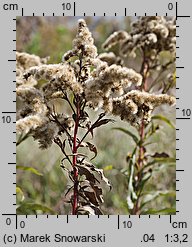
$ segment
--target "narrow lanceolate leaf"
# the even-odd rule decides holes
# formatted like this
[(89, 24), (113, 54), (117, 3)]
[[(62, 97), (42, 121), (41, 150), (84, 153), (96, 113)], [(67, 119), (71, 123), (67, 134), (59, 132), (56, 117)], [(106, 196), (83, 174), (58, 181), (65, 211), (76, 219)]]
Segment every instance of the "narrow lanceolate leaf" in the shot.
[(98, 121), (92, 125), (91, 129), (94, 129), (100, 127), (102, 125), (106, 124), (110, 122), (114, 123), (114, 120), (106, 118), (107, 119), (102, 119)]
[(176, 159), (171, 157), (166, 157), (168, 158), (164, 157), (166, 158), (161, 157), (159, 158), (154, 158), (154, 162), (157, 163), (159, 163), (163, 164), (163, 163), (167, 164), (171, 164), (176, 163)]
[(153, 160), (145, 165), (143, 168), (145, 169), (145, 168), (158, 164), (165, 164), (170, 166), (175, 165), (176, 161), (176, 159), (172, 157), (168, 157), (162, 158), (164, 157), (159, 157), (157, 158), (153, 158)]
[(16, 166), (16, 169), (22, 170), (33, 173), (34, 174), (41, 176), (43, 176), (43, 174), (41, 173), (36, 169), (32, 167), (22, 166)]
[(149, 209), (145, 211), (141, 212), (141, 214), (146, 214), (144, 215), (153, 214), (162, 214), (166, 215), (175, 214), (176, 213), (176, 209), (174, 208), (162, 208), (164, 209), (157, 210), (153, 209)]
[(160, 197), (172, 197), (172, 198), (176, 196), (176, 192), (174, 191), (153, 191), (145, 195), (143, 195), (143, 197), (141, 207), (141, 208), (145, 206), (148, 203), (155, 200), (156, 199)]
[(126, 129), (122, 128), (113, 128), (114, 130), (118, 130), (130, 136), (131, 138), (132, 136), (133, 141), (137, 144), (139, 142), (139, 138), (134, 134), (130, 131)]
[(93, 129), (102, 126), (100, 125), (104, 125), (110, 122), (114, 122), (114, 120), (110, 119), (102, 119), (98, 121), (93, 124), (91, 128)]
[(17, 209), (17, 213), (21, 212), (24, 213), (28, 213), (36, 211), (40, 211), (44, 213), (48, 213), (55, 214), (55, 212), (50, 208), (44, 205), (35, 203), (24, 203), (22, 204)]
[(152, 115), (152, 120), (156, 120), (154, 119), (159, 120), (164, 121), (164, 122), (170, 126), (170, 127), (175, 129), (175, 127), (173, 123), (167, 118), (165, 116), (159, 115), (154, 115), (153, 117)]

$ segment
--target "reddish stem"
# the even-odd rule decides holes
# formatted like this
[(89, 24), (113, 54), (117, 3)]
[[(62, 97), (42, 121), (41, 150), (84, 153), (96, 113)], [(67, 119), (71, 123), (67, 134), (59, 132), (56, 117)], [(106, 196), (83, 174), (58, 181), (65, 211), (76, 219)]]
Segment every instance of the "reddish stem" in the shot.
[[(141, 169), (143, 165), (143, 161), (144, 151), (143, 142), (145, 135), (145, 125), (143, 119), (140, 127), (140, 142), (141, 140), (139, 151), (139, 160), (138, 158), (139, 168)], [(143, 91), (147, 91), (147, 87), (146, 83), (147, 79), (147, 75), (149, 67), (147, 62), (144, 56), (144, 60), (141, 68), (140, 74), (141, 73), (143, 77), (143, 81), (141, 89)]]
[[(144, 149), (144, 148), (142, 143), (145, 136), (145, 131), (144, 133), (145, 127), (144, 122), (142, 121), (140, 129), (140, 139), (141, 143), (139, 149), (138, 165), (139, 167), (138, 177), (138, 181), (142, 180), (141, 179), (141, 172), (140, 172), (143, 166)], [(139, 195), (136, 201), (133, 209), (132, 212), (133, 215), (138, 215), (140, 213), (139, 204)]]
[[(138, 165), (139, 169), (138, 174), (138, 181), (140, 181), (142, 176), (141, 172), (140, 172), (143, 166), (144, 150), (143, 141), (145, 137), (145, 124), (143, 120), (142, 121), (139, 132), (140, 136), (140, 145), (139, 150)], [(140, 73), (142, 74), (143, 78), (143, 82), (141, 88), (142, 91), (147, 91), (147, 86), (146, 84), (148, 71), (149, 67), (144, 55), (144, 59), (141, 68)], [(136, 215), (140, 213), (139, 204), (139, 195), (135, 203), (134, 207), (132, 211), (132, 214), (136, 214)]]
[(79, 122), (80, 112), (79, 102), (77, 100), (77, 107), (75, 123), (74, 131), (73, 144), (73, 172), (74, 186), (73, 201), (72, 214), (75, 215), (76, 215), (77, 211), (78, 201), (78, 169), (76, 168), (77, 160), (77, 135)]
[(139, 211), (140, 213), (139, 208), (139, 201), (137, 198), (137, 200), (132, 211), (132, 214), (135, 215), (139, 215)]
[(139, 150), (139, 160), (138, 158), (139, 168), (141, 169), (143, 165), (143, 160), (144, 150), (143, 143), (142, 143), (145, 136), (144, 129), (145, 131), (145, 127), (143, 119), (141, 124), (140, 131), (140, 140), (141, 142)]

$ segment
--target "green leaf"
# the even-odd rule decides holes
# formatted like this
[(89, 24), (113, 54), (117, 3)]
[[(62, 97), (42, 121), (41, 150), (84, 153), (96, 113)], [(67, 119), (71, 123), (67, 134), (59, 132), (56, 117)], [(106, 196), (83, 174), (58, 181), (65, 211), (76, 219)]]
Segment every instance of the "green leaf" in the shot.
[(16, 198), (17, 204), (20, 204), (25, 198), (24, 194), (21, 188), (20, 187), (16, 187)]
[(43, 174), (38, 171), (38, 170), (32, 167), (20, 166), (16, 166), (16, 169), (22, 170), (30, 172), (39, 176), (43, 176)]
[(154, 144), (154, 142), (146, 142), (148, 143), (143, 143), (143, 147), (144, 145), (145, 147), (149, 145)]
[(144, 174), (143, 175), (143, 176), (140, 183), (139, 184), (140, 193), (142, 191), (144, 187), (147, 182), (151, 177), (152, 175), (152, 171), (149, 171)]
[(35, 203), (23, 203), (22, 205), (17, 208), (17, 214), (29, 214), (33, 212), (40, 211), (42, 211), (44, 213), (48, 213), (55, 214), (55, 212), (50, 208), (44, 205), (39, 204)]
[(22, 193), (23, 195), (23, 193), (20, 187), (16, 187), (16, 193)]
[(175, 127), (171, 121), (167, 118), (161, 115), (154, 115), (153, 117), (152, 115), (152, 120), (159, 120), (163, 121), (169, 125), (170, 127), (175, 129)]
[(130, 136), (131, 138), (132, 136), (132, 138), (136, 144), (140, 141), (139, 140), (137, 136), (130, 131), (126, 129), (122, 128), (112, 128), (112, 129), (121, 131), (126, 134)]
[(156, 192), (151, 192), (143, 196), (141, 207), (141, 208), (145, 206), (148, 203), (155, 200), (156, 199), (161, 196), (170, 196), (174, 197), (176, 196), (176, 192), (174, 191), (154, 191)]
[(176, 161), (176, 159), (172, 157), (163, 158), (163, 157), (161, 158), (153, 158), (153, 160), (145, 165), (142, 169), (142, 170), (146, 169), (146, 168), (151, 166), (154, 165), (159, 164), (157, 163), (162, 164), (171, 165), (175, 165)]
[(171, 157), (166, 157), (168, 158), (154, 158), (154, 162), (158, 163), (162, 163), (171, 164), (176, 162), (176, 159)]
[(176, 158), (170, 157), (156, 157), (155, 159), (154, 157), (152, 161), (148, 163), (144, 166), (145, 168), (157, 163), (164, 164), (162, 163), (167, 164), (175, 164), (176, 162)]
[(149, 209), (145, 211), (144, 211), (140, 213), (146, 215), (149, 214), (166, 214), (164, 215), (176, 214), (176, 209), (174, 208), (166, 208), (158, 210), (153, 209)]

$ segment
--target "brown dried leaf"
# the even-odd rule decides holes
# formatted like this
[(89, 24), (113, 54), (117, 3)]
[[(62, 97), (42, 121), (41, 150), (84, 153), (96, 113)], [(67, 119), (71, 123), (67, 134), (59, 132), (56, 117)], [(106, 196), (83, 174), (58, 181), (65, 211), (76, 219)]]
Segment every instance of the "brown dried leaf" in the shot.
[(101, 215), (103, 214), (99, 208), (92, 205), (87, 204), (87, 205), (82, 206), (77, 209), (78, 214), (81, 215)]
[(161, 153), (156, 153), (150, 157), (157, 158), (166, 158), (170, 157), (167, 153), (163, 152)]
[(100, 120), (94, 123), (91, 128), (93, 129), (96, 128), (101, 127), (99, 126), (104, 125), (110, 122), (114, 122), (114, 120), (110, 119), (103, 119), (101, 120)]
[(95, 153), (94, 157), (91, 159), (91, 160), (95, 158), (97, 155), (97, 149), (94, 144), (93, 144), (89, 142), (81, 142), (80, 147), (88, 147), (90, 151)]
[[(91, 191), (84, 190), (84, 193), (85, 195), (92, 204), (96, 206), (99, 206), (99, 203), (97, 198), (93, 190)], [(86, 188), (90, 190), (92, 189), (88, 188)]]
[(96, 215), (95, 212), (95, 210), (88, 205), (86, 206), (79, 207), (79, 208), (77, 209), (78, 215)]
[(83, 191), (86, 197), (88, 197), (89, 201), (93, 204), (97, 206), (99, 206), (100, 203), (103, 203), (104, 199), (103, 201), (102, 189), (98, 186), (92, 183), (87, 180), (86, 180), (81, 183), (81, 188)]
[(96, 194), (97, 198), (101, 204), (102, 203), (104, 202), (102, 191), (102, 190), (99, 186), (95, 185), (94, 188), (93, 188)]
[(90, 121), (86, 123), (86, 127), (90, 134), (91, 134), (91, 135), (93, 139), (93, 129), (91, 127), (91, 121)]
[(89, 134), (90, 132), (93, 139), (94, 134), (93, 133), (93, 129), (91, 128), (89, 132)]
[(112, 187), (109, 181), (105, 176), (103, 170), (104, 169), (100, 169), (96, 168), (94, 169), (99, 173), (101, 177), (101, 181), (103, 181), (110, 189), (111, 191)]
[(83, 164), (79, 165), (81, 164), (77, 164), (76, 167), (78, 168), (78, 172), (81, 176), (85, 175), (87, 180), (94, 183), (98, 182), (99, 184), (99, 180), (97, 180), (97, 179), (90, 168)]
[(88, 113), (84, 111), (81, 110), (80, 112), (80, 116), (79, 123), (81, 126), (84, 122), (85, 126), (82, 127), (85, 127), (88, 122), (90, 122)]
[[(94, 172), (99, 175), (99, 183), (102, 182), (104, 182), (108, 187), (109, 185), (110, 191), (112, 187), (109, 181), (105, 176), (103, 170), (103, 169), (96, 168), (92, 163), (88, 162), (85, 160), (83, 162), (84, 166), (86, 166), (88, 170)], [(88, 180), (90, 181), (89, 178)]]
[(87, 146), (92, 153), (93, 151), (95, 155), (91, 158), (91, 160), (95, 158), (97, 155), (97, 149), (95, 145), (89, 142), (86, 142)]

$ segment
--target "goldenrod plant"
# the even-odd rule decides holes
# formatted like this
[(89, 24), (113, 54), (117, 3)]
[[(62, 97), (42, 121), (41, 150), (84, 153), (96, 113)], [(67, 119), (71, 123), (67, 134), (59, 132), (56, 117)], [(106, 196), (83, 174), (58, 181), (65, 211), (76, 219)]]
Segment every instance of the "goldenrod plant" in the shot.
[[(124, 170), (128, 177), (128, 190), (127, 203), (130, 214), (143, 214), (158, 213), (158, 210), (150, 209), (145, 209), (146, 204), (160, 196), (170, 194), (170, 191), (155, 191), (146, 193), (145, 189), (147, 181), (150, 179), (157, 165), (164, 163), (174, 163), (176, 158), (171, 158), (166, 152), (159, 153), (158, 151), (152, 154), (147, 149), (150, 142), (150, 138), (160, 129), (159, 125), (155, 123), (155, 119), (163, 120), (173, 127), (170, 121), (161, 115), (152, 115), (154, 108), (163, 104), (173, 105), (176, 99), (166, 94), (170, 89), (175, 87), (175, 71), (176, 49), (176, 23), (175, 18), (167, 18), (160, 16), (150, 16), (148, 17), (141, 17), (132, 23), (130, 32), (122, 31), (117, 31), (110, 35), (103, 45), (104, 49), (109, 50), (118, 44), (119, 50), (118, 52), (123, 64), (123, 58), (129, 57), (136, 58), (137, 54), (140, 53), (140, 70), (139, 72), (142, 76), (142, 81), (136, 90), (129, 91), (113, 101), (117, 104), (113, 109), (113, 114), (117, 114), (130, 123), (135, 126), (136, 132), (136, 136), (128, 130), (130, 129), (115, 128), (122, 131), (132, 137), (135, 143), (135, 146), (132, 151), (128, 153), (127, 159), (128, 165), (128, 171)], [(114, 53), (105, 53), (105, 61), (111, 61), (117, 57)], [(159, 213), (175, 213), (175, 208), (164, 208), (159, 209)], [(165, 59), (162, 59), (164, 55)]]
[[(79, 19), (76, 36), (73, 41), (72, 48), (64, 54), (60, 63), (56, 64), (49, 64), (49, 58), (40, 58), (39, 56), (22, 52), (16, 52), (16, 85), (17, 99), (20, 105), (17, 115), (16, 128), (18, 137), (17, 145), (25, 141), (27, 137), (32, 136), (39, 144), (39, 149), (47, 149), (52, 145), (56, 144), (64, 157), (60, 162), (60, 167), (68, 178), (68, 185), (65, 189), (65, 198), (63, 202), (63, 209), (67, 203), (71, 205), (71, 214), (76, 215), (81, 214), (102, 215), (101, 205), (104, 201), (103, 194), (104, 186), (108, 193), (112, 193), (113, 186), (104, 174), (103, 170), (94, 163), (94, 158), (99, 154), (96, 146), (92, 143), (96, 133), (96, 129), (114, 121), (114, 116), (120, 117), (121, 120), (127, 121), (127, 129), (116, 128), (129, 134), (135, 142), (135, 146), (127, 158), (128, 166), (122, 171), (127, 177), (128, 197), (127, 195), (128, 214), (142, 214), (142, 207), (146, 204), (145, 184), (152, 175), (155, 163), (159, 163), (161, 159), (169, 157), (166, 153), (157, 153), (152, 154), (147, 152), (148, 138), (158, 131), (159, 126), (153, 122), (158, 118), (163, 119), (163, 117), (153, 116), (152, 113), (155, 108), (165, 104), (172, 107), (175, 103), (175, 97), (168, 94), (174, 83), (170, 74), (165, 74), (161, 87), (159, 85), (160, 74), (165, 72), (175, 61), (175, 20), (157, 17), (141, 17), (133, 24), (131, 32), (117, 31), (108, 38), (102, 46), (107, 50), (119, 45), (119, 53), (109, 52), (98, 54), (97, 47), (84, 19)], [(140, 71), (127, 67), (123, 57), (130, 56), (137, 57), (137, 53), (141, 53), (142, 58)], [(70, 113), (60, 112), (57, 108), (58, 100), (70, 108)], [(168, 51), (170, 59), (165, 64), (161, 63), (162, 51)], [(138, 137), (129, 130), (130, 125), (134, 126), (138, 133)], [(22, 212), (22, 204), (18, 206), (18, 211)], [(91, 156), (87, 154), (87, 150), (94, 154)], [(89, 115), (91, 109), (94, 115)], [(156, 76), (154, 80), (150, 79)]]

